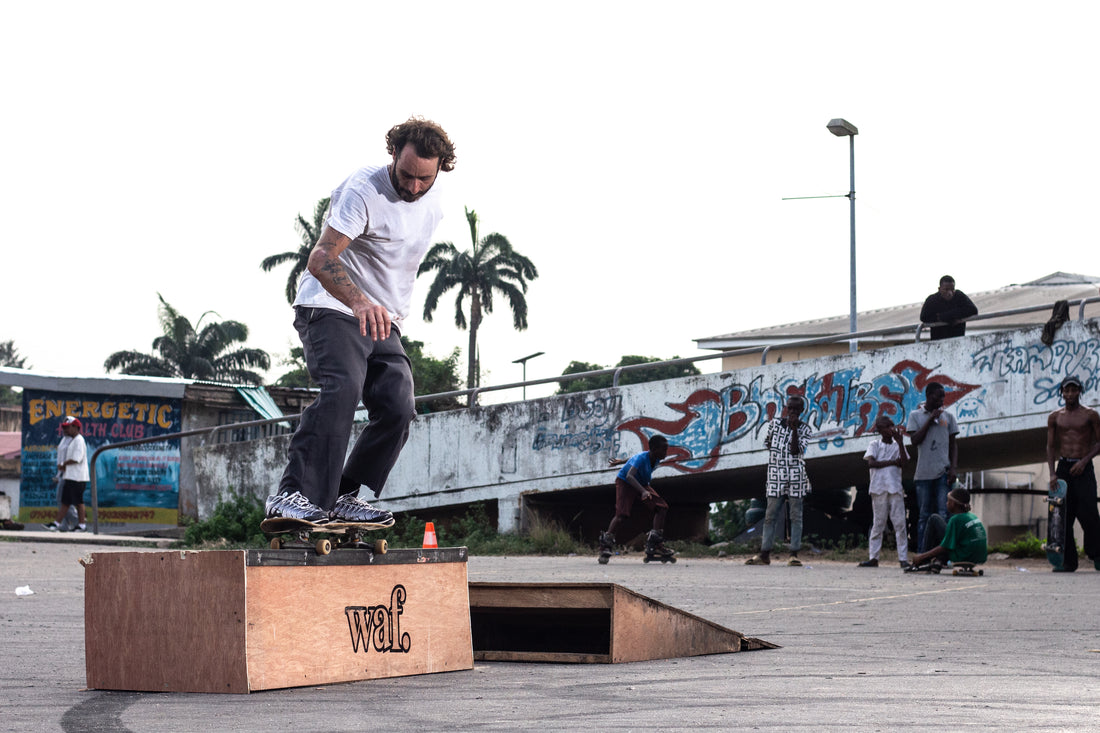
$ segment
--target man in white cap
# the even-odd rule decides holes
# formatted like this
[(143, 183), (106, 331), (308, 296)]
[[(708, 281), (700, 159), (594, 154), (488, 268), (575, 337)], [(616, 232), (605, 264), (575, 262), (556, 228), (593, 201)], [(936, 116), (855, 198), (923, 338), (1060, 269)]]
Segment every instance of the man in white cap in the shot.
[(43, 526), (52, 531), (60, 530), (64, 519), (68, 515), (70, 506), (76, 506), (79, 524), (72, 531), (86, 531), (86, 523), (84, 493), (87, 483), (90, 479), (86, 443), (81, 433), (82, 426), (80, 420), (73, 416), (68, 416), (60, 423), (64, 436), (59, 444), (57, 454), (58, 480), (61, 484), (57, 520)]

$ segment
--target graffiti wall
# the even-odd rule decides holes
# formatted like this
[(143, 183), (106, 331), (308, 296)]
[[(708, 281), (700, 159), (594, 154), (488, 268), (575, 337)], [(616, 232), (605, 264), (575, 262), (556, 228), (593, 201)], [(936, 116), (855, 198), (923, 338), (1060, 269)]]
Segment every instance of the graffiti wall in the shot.
[[(650, 436), (659, 433), (669, 438), (671, 463), (664, 471), (694, 474), (766, 465), (763, 443), (767, 422), (778, 416), (787, 395), (800, 394), (808, 401), (804, 417), (816, 435), (808, 450), (808, 459), (847, 455), (858, 461), (870, 441), (875, 418), (883, 414), (902, 425), (923, 401), (925, 388), (932, 380), (945, 386), (947, 407), (957, 416), (962, 438), (1045, 428), (1047, 415), (1061, 405), (1058, 385), (1067, 374), (1077, 375), (1087, 387), (1082, 401), (1091, 406), (1100, 401), (1100, 338), (1097, 320), (1064, 323), (1051, 346), (1041, 345), (1039, 327), (840, 355), (555, 397), (419, 416), (384, 493), (387, 508), (399, 511), (496, 499), (500, 508), (500, 528), (506, 531), (519, 512), (522, 494), (609, 485), (616, 471), (608, 459), (626, 458), (647, 447)], [(230, 459), (211, 447), (196, 465), (198, 472), (213, 477), (225, 475)]]
[[(180, 400), (25, 390), (23, 400), (22, 452), (22, 475), (20, 485), (20, 519), (29, 522), (48, 522), (57, 516), (57, 448), (62, 436), (60, 424), (67, 414), (80, 419), (90, 461), (95, 450), (103, 445), (179, 432), (182, 424)], [(135, 523), (178, 524), (180, 441), (176, 439), (107, 451), (100, 455), (95, 466), (100, 523)], [(85, 503), (91, 505), (90, 485), (85, 494)]]

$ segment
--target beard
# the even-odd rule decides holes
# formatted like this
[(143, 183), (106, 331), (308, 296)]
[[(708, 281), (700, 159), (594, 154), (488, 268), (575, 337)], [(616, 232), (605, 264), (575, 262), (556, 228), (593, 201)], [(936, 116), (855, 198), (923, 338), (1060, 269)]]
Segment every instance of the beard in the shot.
[(402, 187), (399, 183), (392, 164), (389, 168), (389, 173), (392, 185), (401, 200), (407, 202), (411, 203), (416, 201), (423, 196), (430, 190), (431, 185), (419, 193), (414, 193)]

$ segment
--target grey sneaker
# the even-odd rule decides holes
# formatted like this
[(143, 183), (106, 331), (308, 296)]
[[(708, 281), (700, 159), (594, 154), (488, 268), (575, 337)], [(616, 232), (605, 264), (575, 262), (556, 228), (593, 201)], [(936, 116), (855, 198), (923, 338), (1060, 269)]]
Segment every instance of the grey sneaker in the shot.
[(394, 517), (390, 512), (378, 509), (361, 499), (354, 492), (340, 496), (334, 508), (330, 514), (331, 521), (336, 522), (359, 523), (373, 524), (382, 527), (388, 527), (394, 525)]
[(301, 520), (315, 524), (323, 524), (329, 521), (329, 513), (314, 504), (296, 490), (293, 494), (275, 494), (268, 497), (265, 504), (266, 518), (281, 518)]

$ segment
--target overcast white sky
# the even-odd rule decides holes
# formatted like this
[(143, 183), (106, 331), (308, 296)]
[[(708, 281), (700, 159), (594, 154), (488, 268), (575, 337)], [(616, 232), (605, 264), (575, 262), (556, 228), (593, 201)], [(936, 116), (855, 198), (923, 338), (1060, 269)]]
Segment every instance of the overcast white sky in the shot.
[[(666, 357), (698, 355), (693, 339), (755, 327), (848, 313), (848, 203), (844, 198), (782, 202), (783, 197), (847, 193), (848, 143), (825, 130), (827, 120), (843, 116), (855, 124), (859, 309), (921, 301), (948, 271), (966, 293), (988, 290), (1062, 270), (1096, 275), (1100, 155), (1097, 83), (1100, 5), (1093, 2), (710, 2), (325, 2), (100, 2), (4, 3), (0, 10), (4, 134), (0, 186), (5, 225), (0, 292), (0, 341), (12, 339), (32, 368), (95, 377), (110, 352), (149, 349), (158, 333), (157, 292), (195, 322), (205, 310), (249, 324), (252, 345), (280, 360), (297, 341), (283, 293), (287, 271), (261, 272), (262, 258), (299, 246), (293, 220), (361, 165), (385, 162), (384, 132), (413, 113), (440, 121), (457, 144), (458, 168), (441, 177), (448, 208), (435, 240), (469, 246), (462, 206), (477, 209), (484, 233), (499, 231), (540, 268), (528, 294), (530, 329), (517, 334), (503, 299), (480, 332), (483, 384), (519, 381), (518, 357), (545, 350), (527, 365), (529, 379), (558, 375), (572, 359), (611, 365), (624, 353)], [(419, 283), (408, 334), (442, 358), (468, 337), (453, 326), (453, 293), (444, 297), (432, 325), (418, 319), (428, 282)]]

